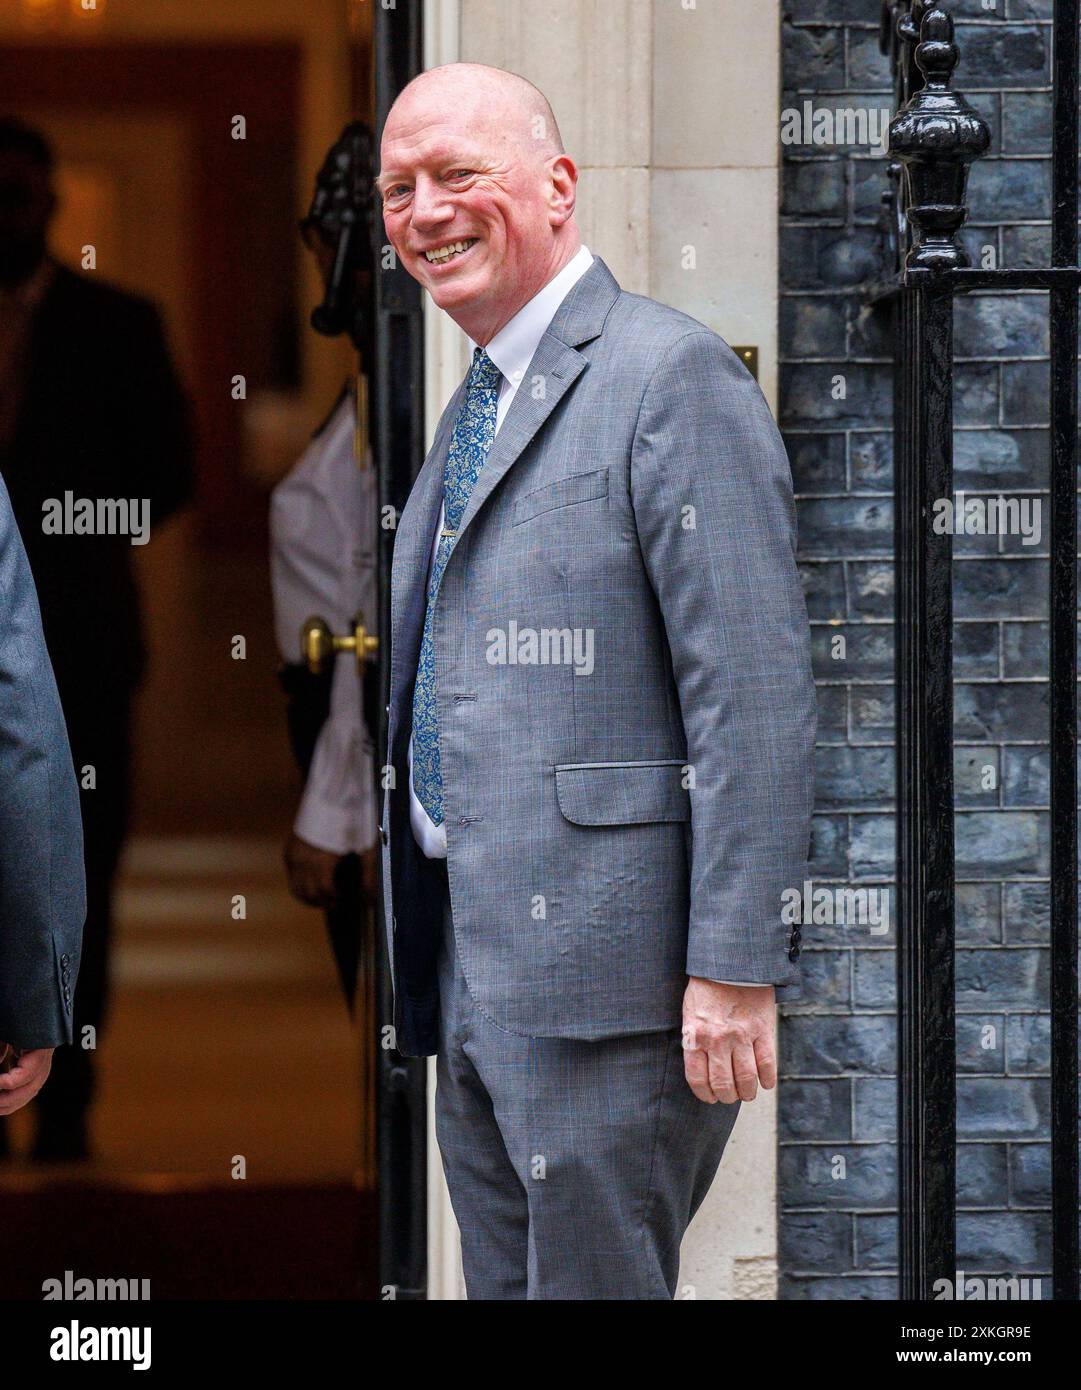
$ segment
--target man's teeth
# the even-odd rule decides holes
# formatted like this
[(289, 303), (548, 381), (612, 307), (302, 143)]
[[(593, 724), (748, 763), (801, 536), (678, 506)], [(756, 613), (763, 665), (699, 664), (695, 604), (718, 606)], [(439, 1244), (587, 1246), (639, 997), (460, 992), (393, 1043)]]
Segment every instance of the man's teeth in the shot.
[(445, 262), (455, 255), (465, 251), (475, 242), (475, 238), (452, 243), (425, 253), (427, 260), (431, 263)]

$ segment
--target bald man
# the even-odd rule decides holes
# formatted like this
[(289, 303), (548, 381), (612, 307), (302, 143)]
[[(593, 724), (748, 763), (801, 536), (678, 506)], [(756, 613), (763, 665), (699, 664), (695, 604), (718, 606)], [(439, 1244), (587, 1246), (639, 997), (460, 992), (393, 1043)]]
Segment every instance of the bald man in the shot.
[(378, 183), (386, 232), (401, 262), (466, 334), (472, 363), (445, 412), (397, 528), (392, 575), (391, 696), (382, 843), (397, 1045), (406, 1055), (437, 1055), (436, 1129), (462, 1242), (468, 1296), (480, 1299), (668, 1299), (675, 1293), (681, 1237), (713, 1179), (740, 1104), (775, 1084), (775, 1001), (799, 993), (800, 932), (782, 920), (782, 892), (803, 882), (809, 835), (815, 719), (807, 618), (797, 573), (790, 469), (777, 430), (755, 382), (712, 329), (669, 307), (622, 290), (605, 264), (583, 247), (575, 219), (576, 172), (545, 97), (522, 77), (480, 65), (456, 64), (424, 72), (401, 92), (384, 125)]

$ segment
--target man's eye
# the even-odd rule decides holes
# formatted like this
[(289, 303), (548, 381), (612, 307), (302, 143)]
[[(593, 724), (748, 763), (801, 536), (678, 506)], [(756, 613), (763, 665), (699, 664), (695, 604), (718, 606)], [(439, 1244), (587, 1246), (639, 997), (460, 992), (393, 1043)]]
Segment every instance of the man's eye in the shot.
[(466, 169), (461, 169), (452, 171), (447, 177), (453, 180), (458, 180), (469, 177), (473, 171)]
[(398, 185), (387, 189), (385, 193), (385, 199), (390, 200), (402, 193), (408, 192), (408, 186), (404, 185)]

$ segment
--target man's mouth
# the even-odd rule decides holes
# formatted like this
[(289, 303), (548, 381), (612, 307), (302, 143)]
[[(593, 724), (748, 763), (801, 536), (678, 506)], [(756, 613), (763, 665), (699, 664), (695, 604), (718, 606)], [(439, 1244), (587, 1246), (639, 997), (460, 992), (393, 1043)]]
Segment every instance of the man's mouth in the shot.
[(443, 265), (455, 259), (466, 252), (475, 244), (478, 238), (469, 238), (450, 243), (432, 250), (424, 252), (425, 257), (429, 264), (436, 265)]

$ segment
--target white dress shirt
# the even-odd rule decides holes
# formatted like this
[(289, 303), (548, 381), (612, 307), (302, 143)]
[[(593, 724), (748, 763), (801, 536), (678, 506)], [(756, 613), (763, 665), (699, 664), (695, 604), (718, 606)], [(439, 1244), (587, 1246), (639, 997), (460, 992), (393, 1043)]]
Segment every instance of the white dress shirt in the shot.
[[(371, 459), (360, 469), (354, 456), (355, 408), (352, 393), (346, 393), (324, 428), (272, 493), (270, 515), (272, 584), (276, 639), (283, 660), (292, 664), (301, 659), (300, 630), (307, 617), (322, 616), (335, 634), (350, 630), (355, 612), (363, 612), (370, 630), (376, 626), (376, 491)], [(363, 718), (360, 680), (352, 656), (334, 657), (329, 714), (319, 734), (294, 825), (294, 832), (307, 843), (334, 853), (363, 852), (376, 842), (377, 828), (372, 739)]]
[[(593, 256), (583, 245), (575, 255), (492, 339), (485, 347), (488, 356), (501, 373), (495, 428), (497, 434), (543, 336), (568, 292), (593, 263)], [(410, 806), (410, 819), (415, 839), (425, 855), (430, 858), (447, 858), (446, 824), (434, 825), (415, 792), (412, 776), (412, 737), (408, 749)], [(429, 557), (429, 577), (438, 546), (440, 532), (443, 527), (444, 513), (441, 507)], [(467, 337), (471, 358), (477, 344)]]

